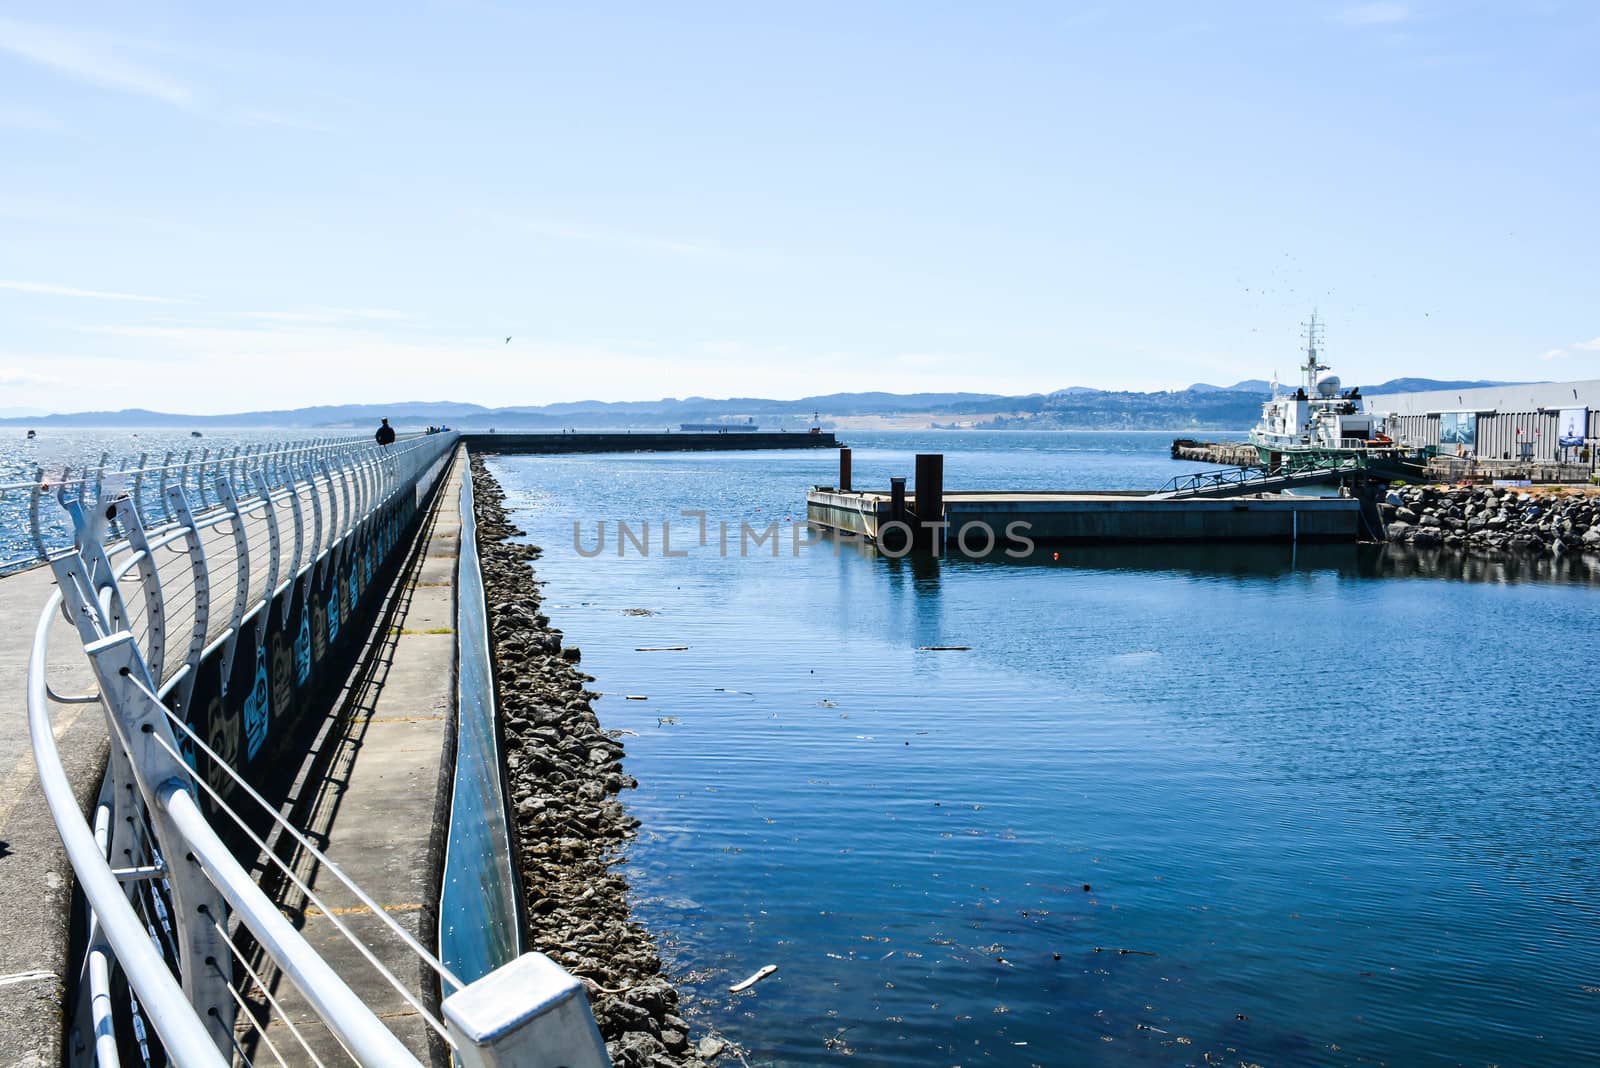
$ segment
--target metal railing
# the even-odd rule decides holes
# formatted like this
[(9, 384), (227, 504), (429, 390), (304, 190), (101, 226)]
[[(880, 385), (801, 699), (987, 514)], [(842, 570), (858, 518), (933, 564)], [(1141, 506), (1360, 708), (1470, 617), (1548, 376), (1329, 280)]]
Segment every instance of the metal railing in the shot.
[(281, 485), (295, 470), (318, 469), (318, 464), (375, 446), (370, 436), (321, 438), (231, 446), (164, 450), (164, 458), (153, 464), (150, 451), (113, 461), (110, 451), (102, 451), (96, 462), (54, 468), (35, 463), (31, 480), (0, 481), (0, 526), (25, 533), (27, 547), (0, 548), (0, 572), (44, 561), (51, 553), (71, 546), (74, 534), (68, 513), (50, 504), (126, 494), (147, 530), (174, 521), (167, 493), (173, 487), (183, 488), (198, 512), (216, 504), (214, 486), (218, 478), (226, 479), (235, 496), (248, 496), (254, 489), (254, 476), (259, 473), (273, 486)]
[[(324, 1064), (240, 945), (252, 941), (294, 989), (356, 1065), (405, 1066), (421, 1062), (287, 919), (238, 858), (276, 866), (467, 1066), (560, 1063), (580, 1068), (608, 1063), (580, 984), (546, 958), (529, 953), (472, 984), (465, 984), (280, 813), (239, 770), (262, 748), (286, 687), (269, 685), (267, 671), (291, 673), (337, 632), (447, 468), (456, 434), (411, 438), (384, 449), (367, 442), (292, 446), (240, 455), (240, 465), (172, 477), (151, 494), (107, 478), (79, 478), (53, 494), (70, 518), (71, 547), (45, 553), (59, 586), (41, 613), (28, 665), (28, 728), (43, 791), (88, 906), (87, 939), (68, 1022), (69, 1063), (116, 1068), (123, 1063), (198, 1065), (248, 1064), (247, 1045), (266, 1063), (288, 1063), (246, 999), (269, 1003), (295, 1062)], [(351, 893), (443, 993), (440, 1017), (429, 1012), (426, 992), (411, 988), (272, 847), (268, 836), (286, 836)], [(112, 740), (108, 770), (90, 820), (86, 821), (62, 764), (50, 716), (58, 705), (99, 702)], [(98, 688), (93, 694), (62, 694), (52, 683), (51, 637), (59, 615), (74, 629)], [(194, 708), (207, 693), (243, 709), (238, 721)], [(301, 631), (291, 646), (277, 643), (294, 607)]]
[(1189, 473), (1169, 479), (1157, 493), (1162, 495), (1202, 493), (1209, 490), (1260, 485), (1266, 487), (1293, 479), (1311, 481), (1321, 477), (1331, 479), (1366, 468), (1366, 457), (1361, 454), (1319, 452), (1285, 454), (1277, 467), (1265, 470), (1258, 467), (1243, 466)]

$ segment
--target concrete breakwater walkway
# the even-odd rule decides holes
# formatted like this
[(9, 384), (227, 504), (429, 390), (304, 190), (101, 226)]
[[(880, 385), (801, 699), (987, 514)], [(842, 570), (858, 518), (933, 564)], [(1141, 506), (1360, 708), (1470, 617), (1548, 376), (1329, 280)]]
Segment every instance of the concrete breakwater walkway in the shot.
[(1379, 508), (1389, 540), (1425, 548), (1434, 546), (1492, 552), (1526, 552), (1558, 555), (1582, 551), (1600, 553), (1600, 492), (1589, 488), (1518, 489), (1507, 487), (1450, 487), (1420, 486), (1393, 489)]
[(537, 432), (491, 432), (463, 432), (462, 439), (470, 449), (501, 453), (567, 454), (613, 452), (742, 451), (751, 450), (824, 448), (837, 447), (838, 442), (833, 432), (803, 432), (791, 433), (779, 431), (742, 432), (639, 432), (617, 431)]
[(619, 849), (637, 826), (617, 797), (636, 783), (622, 768), (623, 746), (601, 726), (591, 706), (590, 677), (578, 669), (579, 649), (562, 646), (562, 635), (540, 611), (540, 594), (530, 563), (540, 555), (539, 548), (506, 540), (523, 533), (507, 519), (501, 490), (478, 457), (472, 457), (472, 478), (499, 707), (504, 731), (509, 791), (532, 947), (546, 953), (584, 981), (595, 1016), (614, 1062), (625, 1068), (694, 1068), (733, 1047), (715, 1034), (691, 1043), (690, 1026), (678, 1013), (678, 993), (664, 973), (651, 935), (629, 919), (626, 877), (613, 869)]

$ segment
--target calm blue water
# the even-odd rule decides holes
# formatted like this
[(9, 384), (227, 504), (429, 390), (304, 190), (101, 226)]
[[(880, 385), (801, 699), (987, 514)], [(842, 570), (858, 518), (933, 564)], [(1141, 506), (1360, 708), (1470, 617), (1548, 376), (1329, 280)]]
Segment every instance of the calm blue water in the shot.
[[(808, 484), (834, 482), (835, 456), (821, 453), (494, 458), (490, 464), (543, 556), (547, 612), (583, 650), (605, 726), (630, 730), (628, 768), (642, 784), (626, 801), (644, 825), (627, 858), (639, 917), (658, 934), (704, 1017), (752, 1050), (751, 1063), (950, 1064), (1568, 1065), (1593, 1061), (1600, 1010), (1600, 717), (1591, 669), (1598, 591), (1580, 583), (1376, 578), (1387, 565), (1344, 550), (1131, 551), (1042, 555), (1025, 564), (896, 561), (824, 541), (790, 552)], [(1166, 459), (1167, 434), (853, 435), (857, 486), (911, 472), (913, 451), (944, 450), (947, 486), (1155, 486), (1189, 467)], [(651, 521), (651, 556), (577, 553), (571, 524), (582, 516), (584, 549), (595, 547), (594, 519)], [(781, 555), (737, 555), (739, 521), (783, 529)], [(741, 996), (725, 988), (770, 962), (780, 971)], [(700, 546), (685, 507), (709, 512), (708, 545)], [(661, 556), (661, 519), (673, 523), (675, 559)], [(728, 557), (718, 553), (719, 520), (734, 524)]]

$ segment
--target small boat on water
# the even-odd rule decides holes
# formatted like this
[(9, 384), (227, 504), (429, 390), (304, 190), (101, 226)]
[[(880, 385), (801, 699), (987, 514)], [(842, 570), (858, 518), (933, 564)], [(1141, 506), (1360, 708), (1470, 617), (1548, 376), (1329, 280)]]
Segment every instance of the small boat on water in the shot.
[(199, 438), (203, 437), (202, 432), (198, 431), (191, 431), (189, 435), (193, 438)]
[(37, 436), (36, 431), (30, 428), (26, 433), (26, 440), (34, 440)]
[(1274, 378), (1272, 398), (1263, 405), (1261, 421), (1249, 432), (1249, 440), (1266, 466), (1276, 469), (1285, 457), (1311, 456), (1336, 462), (1352, 457), (1394, 456), (1404, 451), (1390, 433), (1390, 414), (1369, 409), (1357, 386), (1346, 390), (1336, 375), (1321, 376), (1331, 368), (1321, 361), (1321, 327), (1314, 312), (1306, 328), (1306, 359), (1301, 368), (1303, 382), (1292, 394), (1282, 391)]

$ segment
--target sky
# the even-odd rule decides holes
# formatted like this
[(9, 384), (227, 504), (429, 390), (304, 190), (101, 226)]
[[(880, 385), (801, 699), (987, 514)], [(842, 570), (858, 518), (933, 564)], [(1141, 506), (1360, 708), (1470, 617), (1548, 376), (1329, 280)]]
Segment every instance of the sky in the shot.
[(1314, 308), (1327, 324), (1327, 357), (1347, 384), (1394, 378), (1600, 378), (1600, 4), (1418, 1), (1414, 3), (994, 3), (245, 5), (0, 3), (0, 410), (154, 409), (207, 414), (327, 403), (450, 400), (500, 405), (698, 395), (791, 397), (852, 390), (1040, 392), (1074, 386), (1146, 390), (1294, 374), (1302, 323)]

